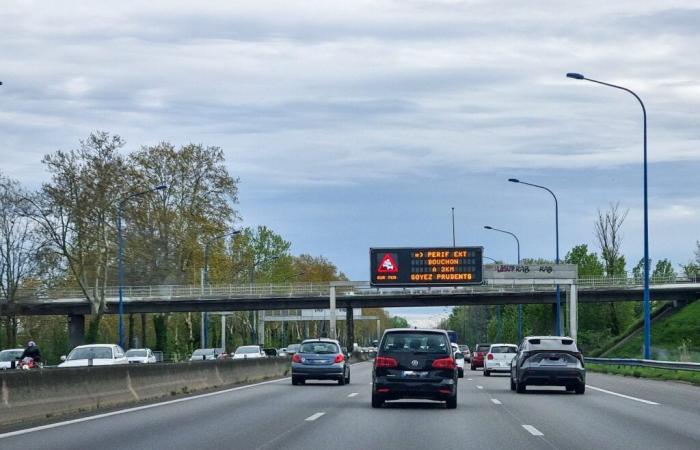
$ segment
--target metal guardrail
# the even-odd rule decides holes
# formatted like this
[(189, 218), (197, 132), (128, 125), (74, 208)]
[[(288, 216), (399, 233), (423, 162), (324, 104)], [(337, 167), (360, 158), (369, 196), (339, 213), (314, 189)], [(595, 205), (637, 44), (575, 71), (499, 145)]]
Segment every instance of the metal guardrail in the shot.
[(609, 365), (618, 365), (655, 368), (673, 370), (696, 371), (700, 371), (700, 363), (667, 361), (663, 361), (642, 359), (606, 358), (585, 357), (584, 359), (587, 363), (591, 363)]
[[(204, 287), (193, 285), (173, 285), (127, 286), (123, 288), (124, 297), (132, 300), (147, 299), (169, 299), (201, 297), (205, 298), (238, 297), (327, 297), (330, 292), (330, 283), (292, 283), (288, 284), (211, 285)], [(358, 282), (335, 287), (337, 296), (350, 295), (410, 295), (414, 294), (431, 295), (468, 294), (510, 292), (544, 292), (553, 290), (556, 284), (554, 280), (535, 280), (531, 283), (509, 283), (489, 284), (454, 287), (442, 287), (372, 288), (368, 282)], [(20, 289), (17, 293), (17, 300), (31, 300), (81, 299), (85, 297), (79, 288), (56, 288), (40, 289)], [(575, 281), (580, 291), (612, 288), (634, 289), (643, 287), (641, 281), (634, 278), (582, 278)], [(699, 283), (700, 279), (692, 278), (675, 277), (673, 278), (655, 278), (651, 280), (654, 286)], [(115, 285), (105, 289), (105, 297), (109, 299), (118, 298), (119, 289)], [(562, 285), (563, 290), (567, 289), (568, 285)]]

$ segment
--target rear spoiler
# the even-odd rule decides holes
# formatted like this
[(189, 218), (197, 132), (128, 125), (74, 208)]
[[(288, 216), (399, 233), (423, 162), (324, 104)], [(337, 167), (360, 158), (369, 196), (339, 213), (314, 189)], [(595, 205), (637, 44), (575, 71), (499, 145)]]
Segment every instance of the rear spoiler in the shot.
[[(571, 345), (575, 342), (573, 339), (564, 338), (560, 340), (563, 345)], [(541, 339), (529, 339), (529, 341), (528, 342), (534, 345), (538, 345), (541, 344)], [(555, 339), (547, 339), (550, 340), (557, 340)]]

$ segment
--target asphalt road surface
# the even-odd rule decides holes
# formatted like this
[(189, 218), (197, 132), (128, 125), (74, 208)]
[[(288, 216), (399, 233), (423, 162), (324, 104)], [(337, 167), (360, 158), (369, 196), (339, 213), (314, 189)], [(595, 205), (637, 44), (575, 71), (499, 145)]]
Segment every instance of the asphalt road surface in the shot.
[(449, 411), (440, 403), (413, 401), (388, 402), (381, 410), (370, 408), (370, 384), (371, 362), (353, 365), (351, 385), (342, 386), (329, 382), (311, 382), (304, 386), (292, 386), (290, 379), (261, 383), (198, 396), (112, 412), (0, 435), (0, 449), (169, 449), (431, 449), (452, 448), (550, 449), (696, 449), (700, 448), (700, 388), (682, 384), (627, 378), (589, 373), (587, 391), (583, 396), (564, 392), (563, 388), (529, 388), (525, 395), (510, 391), (507, 375), (486, 377), (480, 372), (465, 371), (465, 378), (459, 380), (458, 409)]

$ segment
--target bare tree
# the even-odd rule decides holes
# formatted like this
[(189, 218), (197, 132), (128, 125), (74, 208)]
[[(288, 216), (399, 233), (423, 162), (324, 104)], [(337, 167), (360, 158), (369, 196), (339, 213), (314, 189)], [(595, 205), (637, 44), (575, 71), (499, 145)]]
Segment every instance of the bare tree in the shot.
[[(42, 247), (41, 241), (37, 232), (36, 225), (26, 214), (27, 205), (23, 200), (25, 196), (18, 182), (4, 177), (0, 172), (0, 294), (9, 307), (16, 302), (18, 292), (36, 272), (39, 260), (38, 255)], [(5, 324), (7, 345), (13, 347), (17, 345), (17, 334), (18, 322), (15, 314), (11, 312), (4, 318)]]
[[(601, 251), (601, 255), (604, 264), (605, 274), (610, 277), (625, 275), (625, 259), (621, 252), (622, 237), (621, 228), (628, 213), (628, 209), (621, 213), (618, 202), (614, 204), (610, 204), (610, 208), (604, 213), (598, 210), (598, 217), (595, 223), (595, 234)], [(614, 335), (618, 335), (621, 331), (621, 319), (618, 313), (618, 308), (614, 302), (610, 302), (608, 305), (609, 312), (608, 321), (610, 332)]]
[(600, 248), (606, 275), (611, 277), (624, 275), (625, 262), (621, 252), (622, 236), (621, 229), (629, 211), (620, 212), (619, 203), (609, 205), (610, 209), (604, 212), (598, 209), (598, 217), (595, 223), (595, 234)]

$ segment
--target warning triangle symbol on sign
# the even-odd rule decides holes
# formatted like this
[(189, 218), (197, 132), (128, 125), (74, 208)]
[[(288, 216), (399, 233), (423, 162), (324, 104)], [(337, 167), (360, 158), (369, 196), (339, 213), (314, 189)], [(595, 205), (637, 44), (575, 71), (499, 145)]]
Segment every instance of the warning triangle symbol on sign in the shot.
[(398, 273), (398, 266), (396, 262), (390, 253), (386, 253), (382, 258), (377, 270), (378, 273)]

